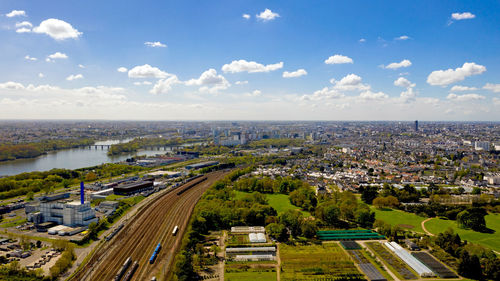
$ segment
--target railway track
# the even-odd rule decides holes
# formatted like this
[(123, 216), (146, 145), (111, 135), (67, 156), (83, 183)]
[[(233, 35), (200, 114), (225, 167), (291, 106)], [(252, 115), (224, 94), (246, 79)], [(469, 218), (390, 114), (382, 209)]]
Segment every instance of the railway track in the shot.
[[(177, 195), (177, 191), (182, 190), (191, 183), (181, 186), (174, 191), (162, 195), (138, 212), (134, 218), (111, 240), (97, 250), (82, 270), (75, 274), (71, 280), (112, 280), (121, 266), (128, 257), (132, 257), (132, 261), (138, 261), (139, 265), (131, 280), (149, 280), (160, 272), (163, 277), (169, 272), (173, 258), (180, 244), (183, 234), (195, 205), (203, 193), (217, 180), (222, 178), (225, 173), (221, 171), (207, 174), (207, 179), (201, 181), (192, 187)], [(153, 264), (149, 264), (149, 259), (158, 243), (162, 244), (162, 248)], [(171, 233), (176, 225), (179, 226), (179, 232), (175, 237)]]

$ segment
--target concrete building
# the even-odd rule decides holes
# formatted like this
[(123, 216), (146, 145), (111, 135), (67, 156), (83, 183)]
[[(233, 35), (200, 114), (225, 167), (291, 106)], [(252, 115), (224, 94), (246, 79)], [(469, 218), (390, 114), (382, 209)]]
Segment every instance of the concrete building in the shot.
[(490, 149), (490, 143), (487, 141), (476, 141), (475, 144), (475, 150), (480, 150), (489, 151)]
[(77, 201), (65, 203), (59, 202), (46, 202), (40, 203), (40, 213), (42, 217), (42, 222), (53, 222), (64, 225), (69, 226), (86, 226), (93, 222), (97, 222), (98, 220), (95, 215), (95, 211), (90, 207), (90, 202), (86, 202), (82, 203)]

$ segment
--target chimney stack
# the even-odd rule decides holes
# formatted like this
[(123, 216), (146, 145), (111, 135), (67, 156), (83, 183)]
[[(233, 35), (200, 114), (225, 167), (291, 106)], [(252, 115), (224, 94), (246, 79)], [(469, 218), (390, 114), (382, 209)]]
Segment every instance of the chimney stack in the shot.
[(84, 182), (82, 181), (80, 185), (80, 195), (81, 203), (83, 206), (84, 202)]

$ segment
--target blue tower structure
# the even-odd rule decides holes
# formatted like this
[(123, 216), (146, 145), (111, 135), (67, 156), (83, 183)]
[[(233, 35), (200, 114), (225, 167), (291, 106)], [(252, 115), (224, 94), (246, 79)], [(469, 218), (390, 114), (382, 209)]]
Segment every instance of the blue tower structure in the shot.
[(80, 201), (83, 206), (84, 203), (84, 182), (82, 181), (80, 185)]

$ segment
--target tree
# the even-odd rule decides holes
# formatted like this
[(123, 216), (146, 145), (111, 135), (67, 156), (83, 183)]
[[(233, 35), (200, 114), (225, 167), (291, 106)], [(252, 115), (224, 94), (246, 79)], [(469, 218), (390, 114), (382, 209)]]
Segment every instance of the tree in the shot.
[(469, 251), (463, 250), (460, 255), (459, 263), (458, 268), (458, 273), (463, 276), (469, 278), (473, 279), (478, 280), (482, 279), (482, 270), (480, 262), (478, 257), (475, 255), (470, 256), (468, 252)]
[(361, 193), (361, 198), (364, 202), (368, 204), (372, 204), (373, 200), (377, 197), (378, 193), (378, 188), (373, 186), (369, 186), (371, 187), (361, 187), (360, 191)]
[(304, 220), (301, 225), (301, 231), (303, 236), (310, 239), (311, 238), (313, 238), (316, 234), (318, 229), (316, 221), (312, 220)]
[(301, 231), (300, 226), (302, 218), (302, 214), (299, 211), (295, 210), (287, 210), (279, 216), (279, 220), (281, 224), (285, 225), (291, 232), (292, 236), (296, 237), (300, 235)]
[(281, 242), (283, 242), (287, 241), (289, 237), (288, 232), (285, 226), (285, 225), (278, 223), (270, 223), (270, 224), (266, 226), (266, 231), (270, 236), (271, 237)]
[(372, 227), (375, 220), (375, 213), (370, 211), (369, 209), (363, 209), (359, 208), (356, 212), (355, 217), (356, 215), (356, 221), (361, 227), (370, 228)]
[(330, 201), (329, 201), (321, 204), (320, 204), (316, 210), (315, 214), (317, 218), (321, 219), (324, 223), (331, 226), (335, 225), (339, 222), (340, 212), (339, 208), (336, 206), (334, 202)]
[(85, 177), (85, 181), (88, 182), (89, 182), (97, 180), (97, 176), (94, 172), (90, 172), (86, 174)]
[(457, 214), (457, 223), (459, 227), (466, 228), (470, 228), (476, 231), (481, 231), (485, 229), (486, 229), (486, 224), (485, 217), (487, 214), (486, 210), (482, 208), (471, 208), (467, 210), (465, 210)]

